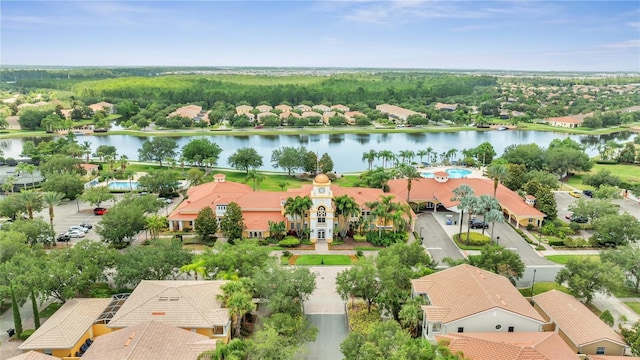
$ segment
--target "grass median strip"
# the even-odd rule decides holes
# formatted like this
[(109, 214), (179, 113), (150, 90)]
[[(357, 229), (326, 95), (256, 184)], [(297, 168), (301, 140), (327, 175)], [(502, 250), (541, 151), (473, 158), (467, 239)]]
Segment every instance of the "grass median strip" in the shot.
[(343, 255), (302, 255), (296, 258), (295, 264), (298, 265), (349, 265), (357, 263), (357, 257), (353, 256)]
[(555, 263), (564, 265), (568, 263), (568, 261), (572, 259), (580, 261), (600, 261), (600, 255), (549, 255), (544, 257)]

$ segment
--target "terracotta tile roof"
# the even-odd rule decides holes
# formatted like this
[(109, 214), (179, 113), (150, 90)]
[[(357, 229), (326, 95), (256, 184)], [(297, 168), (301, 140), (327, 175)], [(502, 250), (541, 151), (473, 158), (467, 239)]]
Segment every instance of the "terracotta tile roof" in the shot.
[(411, 115), (424, 115), (417, 112), (397, 106), (388, 104), (382, 104), (375, 106), (377, 110), (385, 114), (392, 115), (401, 118), (405, 119)]
[(253, 108), (253, 107), (249, 105), (241, 105), (236, 107), (236, 113), (239, 114), (247, 113), (254, 109)]
[(80, 167), (89, 173), (99, 168), (99, 165), (84, 163), (82, 163), (78, 165), (80, 166)]
[(268, 221), (277, 222), (285, 221), (285, 217), (279, 212), (257, 212), (245, 211), (243, 213), (243, 217), (247, 232), (248, 231), (255, 231), (267, 229), (269, 228)]
[(102, 101), (88, 106), (91, 110), (95, 112), (101, 110), (106, 107), (107, 108), (111, 109), (114, 105), (110, 103)]
[(97, 337), (81, 359), (94, 360), (152, 360), (161, 359), (184, 360), (195, 360), (202, 351), (215, 349), (216, 341), (205, 336), (156, 321), (148, 321), (122, 329)]
[(276, 106), (275, 105), (275, 109), (279, 110), (283, 112), (291, 111), (293, 108), (290, 106), (285, 104), (281, 104)]
[(436, 337), (437, 340), (448, 340), (451, 353), (462, 352), (466, 359), (473, 360), (577, 360), (581, 358), (570, 349), (559, 335), (554, 332), (515, 332), (511, 333), (498, 332), (494, 333), (451, 333)]
[(59, 358), (41, 353), (36, 351), (29, 351), (27, 352), (22, 354), (8, 359), (6, 360), (58, 360)]
[(440, 102), (436, 103), (435, 108), (438, 110), (456, 110), (458, 106), (458, 104), (453, 104), (439, 103)]
[(188, 328), (211, 328), (215, 326), (225, 326), (229, 320), (228, 309), (224, 309), (216, 296), (222, 294), (221, 287), (226, 281), (191, 281), (187, 280), (165, 281), (156, 281), (142, 280), (112, 319), (107, 327), (118, 328), (132, 326), (144, 321), (157, 320), (173, 326)]
[(269, 112), (274, 109), (273, 108), (273, 107), (269, 105), (259, 105), (254, 108), (258, 110), (261, 112)]
[[(427, 294), (431, 304), (422, 307), (427, 314), (433, 313), (444, 323), (446, 323), (495, 308), (499, 308), (543, 323), (546, 322), (509, 281), (507, 278), (469, 265), (463, 264), (428, 275), (421, 278), (412, 280), (412, 288), (415, 293), (422, 294)], [(449, 309), (448, 313), (445, 309)]]
[(304, 111), (302, 114), (302, 118), (311, 117), (322, 117), (322, 114), (312, 111)]
[(202, 111), (202, 107), (197, 105), (188, 105), (179, 108), (174, 111), (168, 115), (168, 117), (179, 116), (188, 118), (193, 119), (197, 117)]
[(588, 360), (640, 360), (640, 357), (630, 356), (624, 356), (604, 355), (588, 355)]
[(259, 120), (266, 117), (271, 116), (278, 117), (278, 115), (274, 113), (270, 112), (262, 112), (257, 114), (257, 119)]
[(99, 317), (111, 300), (110, 298), (91, 299), (77, 298), (69, 300), (63, 305), (38, 329), (23, 343), (17, 349), (24, 350), (53, 349), (71, 349), (91, 327), (97, 318)]
[(599, 341), (608, 341), (627, 346), (622, 337), (600, 319), (576, 298), (568, 294), (556, 290), (552, 290), (532, 297), (534, 302), (566, 335), (575, 345), (579, 347)]
[[(486, 195), (493, 196), (493, 181), (485, 178), (458, 178), (454, 179), (450, 178), (445, 182), (441, 183), (432, 178), (423, 178), (412, 181), (411, 201), (431, 201), (436, 200), (449, 209), (457, 206), (459, 202), (450, 200), (454, 189), (463, 184), (469, 184), (474, 190), (475, 196)], [(499, 183), (497, 190), (496, 197), (503, 208), (507, 208), (514, 214), (521, 217), (544, 217), (544, 214), (532, 206), (527, 204), (521, 196)], [(407, 190), (406, 179), (393, 179), (388, 182), (389, 188), (389, 192), (400, 198), (407, 199)]]
[(367, 117), (366, 114), (363, 113), (359, 111), (348, 111), (343, 114), (347, 117), (349, 117), (353, 118), (357, 116)]
[(350, 108), (344, 105), (340, 104), (336, 104), (336, 105), (331, 106), (331, 109), (339, 110), (345, 112), (349, 112), (350, 110)]
[(584, 121), (583, 120), (575, 117), (569, 116), (564, 116), (566, 117), (562, 117), (550, 118), (544, 119), (544, 122), (551, 123), (549, 122), (564, 123), (580, 124)]
[(317, 104), (319, 105), (315, 105), (311, 108), (314, 110), (318, 110), (324, 112), (332, 111), (330, 110), (332, 109), (328, 106), (321, 104)]
[(305, 111), (311, 111), (312, 109), (312, 107), (303, 104), (299, 104), (294, 107), (296, 109), (304, 112)]
[(295, 117), (296, 118), (301, 118), (301, 115), (297, 113), (288, 111), (285, 111), (281, 113), (280, 116), (281, 119), (286, 119), (291, 116)]

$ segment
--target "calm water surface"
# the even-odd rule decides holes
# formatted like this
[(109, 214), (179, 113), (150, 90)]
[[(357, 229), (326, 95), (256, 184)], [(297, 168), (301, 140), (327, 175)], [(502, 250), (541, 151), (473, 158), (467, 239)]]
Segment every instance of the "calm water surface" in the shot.
[[(368, 165), (362, 161), (362, 154), (371, 150), (389, 150), (395, 153), (405, 150), (425, 150), (430, 147), (439, 154), (453, 148), (460, 150), (472, 148), (484, 142), (491, 142), (499, 157), (507, 146), (514, 144), (536, 143), (545, 148), (553, 139), (569, 137), (587, 146), (587, 151), (591, 156), (596, 154), (595, 145), (610, 140), (621, 142), (632, 140), (637, 135), (629, 132), (598, 136), (572, 135), (561, 133), (509, 130), (507, 131), (469, 131), (434, 133), (387, 133), (365, 134), (286, 134), (278, 135), (216, 136), (207, 135), (174, 138), (181, 148), (192, 139), (198, 137), (207, 137), (223, 149), (217, 165), (221, 167), (229, 167), (227, 160), (237, 149), (244, 147), (252, 147), (262, 155), (264, 164), (261, 170), (276, 170), (271, 163), (271, 154), (274, 149), (286, 146), (295, 147), (303, 146), (321, 155), (328, 152), (334, 162), (334, 169), (338, 172), (345, 172), (366, 170)], [(89, 142), (93, 152), (100, 145), (112, 145), (118, 149), (118, 155), (125, 155), (130, 159), (138, 159), (138, 150), (147, 138), (126, 135), (90, 136), (78, 136), (79, 143)], [(42, 139), (16, 138), (0, 140), (0, 145), (5, 157), (19, 158), (22, 150), (22, 144), (27, 140), (41, 141)], [(413, 161), (420, 161), (417, 156)]]

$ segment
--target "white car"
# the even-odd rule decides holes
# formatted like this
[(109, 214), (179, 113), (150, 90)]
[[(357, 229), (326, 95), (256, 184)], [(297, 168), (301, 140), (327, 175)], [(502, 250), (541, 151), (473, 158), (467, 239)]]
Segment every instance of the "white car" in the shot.
[(83, 233), (85, 233), (89, 231), (89, 229), (82, 226), (76, 225), (78, 226), (71, 226), (69, 229), (69, 231), (79, 231)]
[(66, 233), (65, 232), (65, 236), (69, 236), (71, 238), (81, 238), (85, 236), (85, 233), (79, 230), (72, 230)]

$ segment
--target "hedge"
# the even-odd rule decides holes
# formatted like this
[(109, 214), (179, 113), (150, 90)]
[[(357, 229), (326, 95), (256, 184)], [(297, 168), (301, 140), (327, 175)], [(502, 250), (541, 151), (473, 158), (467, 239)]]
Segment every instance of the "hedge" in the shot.
[(37, 330), (33, 329), (24, 329), (19, 336), (19, 339), (22, 340), (26, 340)]
[(476, 232), (469, 232), (469, 239), (467, 242), (467, 233), (456, 234), (455, 236), (459, 242), (465, 245), (480, 246), (487, 245), (490, 241), (490, 237)]
[(300, 240), (294, 237), (292, 237), (288, 236), (279, 242), (278, 245), (284, 247), (295, 247), (299, 245), (300, 245)]
[(552, 246), (565, 246), (565, 240), (561, 239), (550, 239), (548, 242), (549, 245)]

